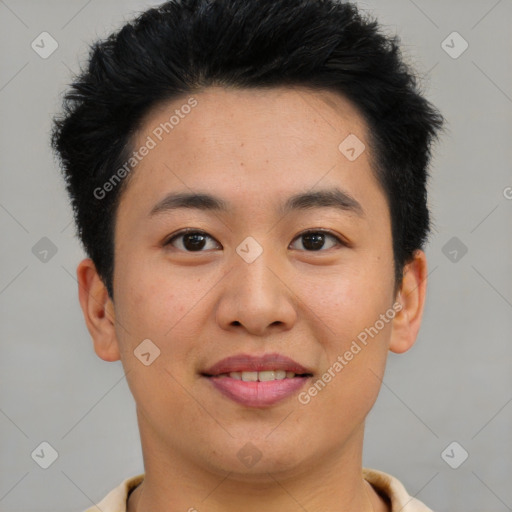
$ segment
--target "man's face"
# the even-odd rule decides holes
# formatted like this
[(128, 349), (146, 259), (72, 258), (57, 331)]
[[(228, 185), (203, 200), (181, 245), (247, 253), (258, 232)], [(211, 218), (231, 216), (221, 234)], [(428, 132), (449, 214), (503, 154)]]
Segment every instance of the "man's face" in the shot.
[[(156, 144), (136, 167), (116, 214), (114, 300), (117, 341), (131, 391), (135, 398), (143, 443), (148, 451), (163, 452), (220, 473), (248, 474), (304, 471), (319, 460), (349, 452), (362, 438), (364, 420), (378, 395), (393, 328), (394, 274), (390, 217), (386, 198), (371, 170), (367, 128), (352, 104), (335, 94), (304, 89), (234, 90), (211, 88), (194, 95), (198, 104), (167, 133), (157, 129), (187, 102), (188, 96), (159, 107), (146, 118), (133, 146), (135, 150), (148, 143), (148, 135)], [(195, 207), (155, 208), (168, 194), (207, 194), (224, 202), (227, 210), (206, 208), (206, 201)], [(344, 207), (297, 200), (285, 212), (284, 208), (292, 196), (337, 190), (348, 196)], [(281, 378), (290, 365), (273, 358), (277, 353), (304, 367), (306, 376)], [(250, 382), (257, 368), (268, 371), (257, 378), (280, 378), (270, 382)], [(236, 360), (207, 373), (219, 361), (238, 355)], [(265, 367), (260, 358), (270, 354), (270, 362)], [(197, 234), (177, 236), (185, 228)], [(252, 373), (220, 375), (245, 369)], [(355, 159), (363, 143), (367, 148)], [(311, 388), (321, 378), (316, 393)], [(323, 376), (331, 368), (330, 378)]]

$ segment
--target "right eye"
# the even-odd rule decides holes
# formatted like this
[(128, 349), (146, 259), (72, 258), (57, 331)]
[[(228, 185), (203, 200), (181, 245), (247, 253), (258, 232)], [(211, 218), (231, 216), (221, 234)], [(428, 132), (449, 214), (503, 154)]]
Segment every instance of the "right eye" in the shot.
[(202, 250), (205, 247), (207, 239), (214, 240), (210, 235), (203, 231), (195, 229), (187, 228), (176, 233), (164, 242), (163, 246), (173, 245), (171, 246), (176, 247), (175, 241), (178, 241), (181, 246), (176, 248), (185, 252), (206, 252)]

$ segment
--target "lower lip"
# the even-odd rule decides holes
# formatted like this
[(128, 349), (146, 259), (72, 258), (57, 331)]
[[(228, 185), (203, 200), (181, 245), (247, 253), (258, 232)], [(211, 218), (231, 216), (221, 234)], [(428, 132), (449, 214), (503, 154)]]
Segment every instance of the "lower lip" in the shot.
[(262, 407), (272, 405), (296, 393), (305, 383), (309, 377), (301, 377), (287, 378), (279, 380), (250, 382), (239, 380), (227, 376), (225, 377), (207, 377), (214, 387), (225, 396), (242, 405), (250, 407)]

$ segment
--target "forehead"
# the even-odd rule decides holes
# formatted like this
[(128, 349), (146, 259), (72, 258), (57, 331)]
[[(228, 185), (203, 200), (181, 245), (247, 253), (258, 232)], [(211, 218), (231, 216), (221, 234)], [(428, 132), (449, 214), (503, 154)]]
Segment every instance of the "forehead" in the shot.
[[(149, 143), (152, 147), (137, 164), (121, 203), (128, 201), (142, 203), (147, 199), (146, 208), (172, 190), (183, 192), (212, 190), (245, 204), (249, 198), (260, 197), (260, 208), (267, 197), (270, 202), (271, 192), (288, 196), (312, 188), (317, 184), (327, 187), (341, 184), (349, 187), (353, 195), (365, 189), (377, 186), (371, 168), (366, 124), (354, 105), (336, 92), (299, 87), (235, 89), (212, 87), (157, 105), (146, 115), (133, 141), (134, 151)], [(361, 154), (355, 159), (347, 158), (347, 139)]]
[[(289, 87), (255, 88), (236, 88), (210, 87), (193, 94), (184, 95), (167, 102), (163, 102), (152, 108), (143, 119), (137, 135), (137, 142), (142, 142), (147, 135), (153, 135), (157, 142), (170, 138), (197, 143), (222, 142), (226, 136), (246, 139), (256, 136), (260, 143), (274, 135), (287, 138), (295, 137), (302, 145), (318, 141), (318, 135), (324, 137), (328, 131), (337, 139), (347, 130), (351, 130), (365, 139), (367, 129), (362, 117), (353, 103), (337, 93), (329, 90), (293, 86)], [(188, 106), (193, 99), (195, 105), (193, 109)], [(173, 126), (165, 125), (170, 121)]]

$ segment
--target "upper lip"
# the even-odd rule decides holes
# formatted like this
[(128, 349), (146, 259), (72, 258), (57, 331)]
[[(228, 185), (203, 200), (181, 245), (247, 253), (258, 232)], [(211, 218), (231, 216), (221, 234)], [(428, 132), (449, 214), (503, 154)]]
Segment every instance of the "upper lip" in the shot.
[(293, 372), (296, 374), (311, 374), (311, 371), (289, 357), (280, 354), (273, 353), (257, 356), (246, 354), (240, 354), (222, 359), (204, 371), (202, 375), (213, 376), (234, 372), (277, 370), (283, 370)]

